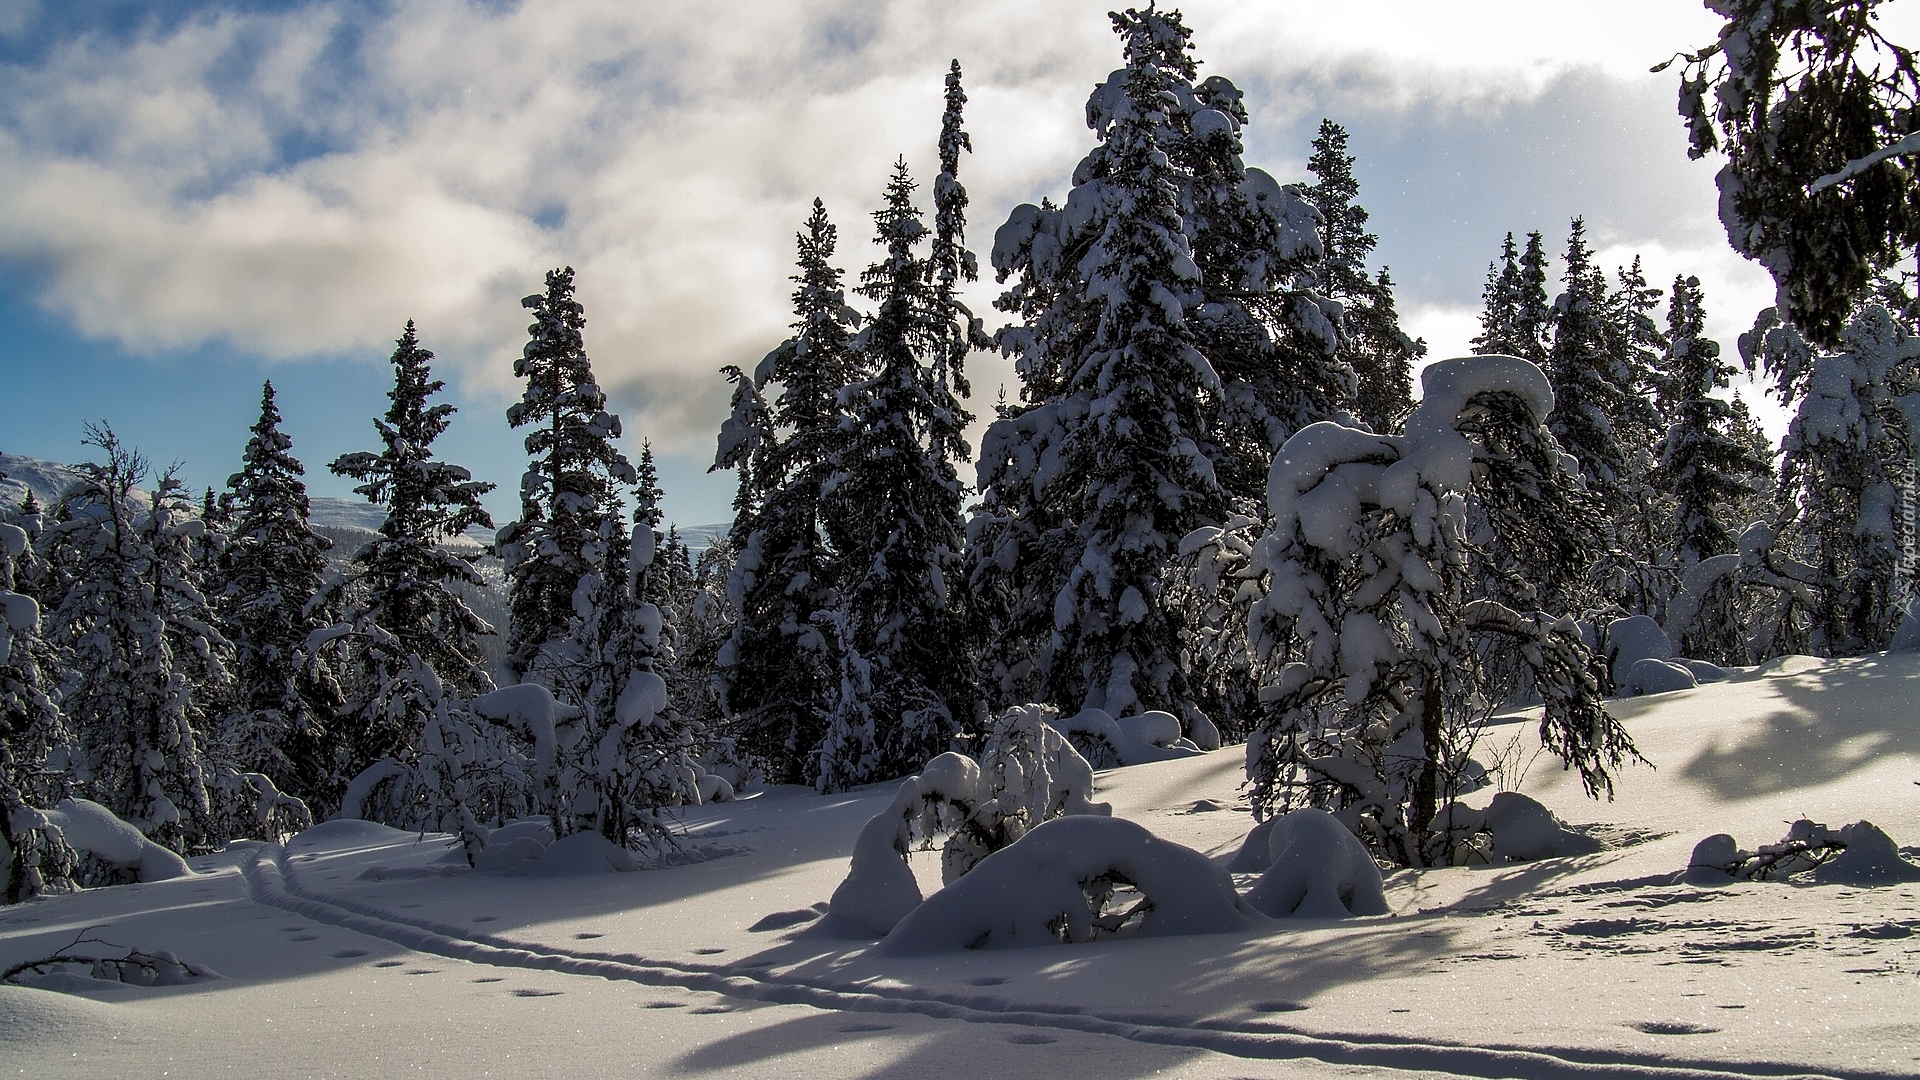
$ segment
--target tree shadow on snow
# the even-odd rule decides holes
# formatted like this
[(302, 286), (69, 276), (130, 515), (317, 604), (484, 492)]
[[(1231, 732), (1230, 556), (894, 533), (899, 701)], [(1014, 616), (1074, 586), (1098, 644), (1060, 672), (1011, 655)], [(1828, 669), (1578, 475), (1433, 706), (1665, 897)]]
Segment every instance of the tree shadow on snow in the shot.
[(1920, 757), (1920, 665), (1910, 653), (1826, 661), (1818, 669), (1773, 677), (1767, 682), (1784, 703), (1733, 742), (1712, 741), (1681, 769), (1681, 775), (1724, 799), (1746, 798), (1757, 793), (1823, 785), (1842, 778), (1898, 752)]

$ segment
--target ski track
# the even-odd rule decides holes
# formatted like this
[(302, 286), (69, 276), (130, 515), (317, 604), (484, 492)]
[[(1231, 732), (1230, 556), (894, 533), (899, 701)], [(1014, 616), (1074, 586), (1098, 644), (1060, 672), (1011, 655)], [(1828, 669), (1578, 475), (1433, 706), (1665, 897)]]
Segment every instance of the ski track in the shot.
[(1163, 1016), (1099, 1015), (1070, 1007), (1014, 1006), (996, 999), (907, 988), (891, 988), (886, 995), (779, 975), (769, 971), (535, 946), (432, 921), (394, 914), (369, 904), (317, 895), (295, 883), (282, 845), (264, 845), (240, 865), (253, 900), (414, 950), (489, 966), (546, 971), (682, 989), (768, 1003), (801, 1005), (836, 1012), (911, 1013), (937, 1019), (1059, 1030), (1209, 1051), (1248, 1060), (1298, 1060), (1489, 1078), (1523, 1076), (1539, 1080), (1723, 1080), (1733, 1077), (1879, 1079), (1901, 1074), (1860, 1070), (1806, 1070), (1771, 1063), (1692, 1060), (1671, 1056), (1580, 1049), (1450, 1044), (1377, 1035), (1315, 1036), (1268, 1023), (1255, 1025), (1196, 1019), (1174, 1027)]

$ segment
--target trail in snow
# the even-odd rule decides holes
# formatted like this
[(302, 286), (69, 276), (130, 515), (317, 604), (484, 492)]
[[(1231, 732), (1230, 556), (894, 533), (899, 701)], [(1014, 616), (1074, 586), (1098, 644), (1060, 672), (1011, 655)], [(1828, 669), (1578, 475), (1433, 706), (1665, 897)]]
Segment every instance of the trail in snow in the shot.
[(1307, 1034), (1275, 1024), (1196, 1019), (1173, 1026), (1164, 1015), (1099, 1014), (1071, 1007), (1017, 1006), (990, 998), (943, 994), (915, 988), (891, 986), (882, 994), (851, 985), (826, 984), (736, 965), (712, 965), (536, 946), (439, 922), (391, 913), (370, 904), (323, 896), (299, 886), (279, 845), (263, 845), (242, 867), (254, 901), (423, 952), (490, 966), (547, 971), (677, 988), (775, 1004), (803, 1005), (827, 1011), (916, 1014), (938, 1019), (1062, 1030), (1264, 1060), (1300, 1060), (1482, 1077), (1526, 1076), (1543, 1080), (1723, 1080), (1730, 1077), (1832, 1077), (1836, 1080), (1876, 1080), (1901, 1074), (1862, 1070), (1809, 1070), (1783, 1065), (1721, 1062), (1633, 1052), (1461, 1045), (1377, 1035), (1331, 1037)]

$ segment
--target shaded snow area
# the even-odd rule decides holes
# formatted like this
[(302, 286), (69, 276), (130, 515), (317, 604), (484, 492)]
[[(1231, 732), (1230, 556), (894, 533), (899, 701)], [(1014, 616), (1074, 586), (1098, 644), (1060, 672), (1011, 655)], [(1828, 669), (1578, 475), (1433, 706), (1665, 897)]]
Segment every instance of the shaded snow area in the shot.
[[(1547, 1077), (1920, 1076), (1920, 675), (1920, 654), (1845, 661), (1784, 660), (1713, 683), (1613, 705), (1656, 768), (1625, 771), (1615, 803), (1591, 803), (1550, 758), (1536, 758), (1520, 787), (1539, 805), (1480, 791), (1465, 811), (1486, 814), (1507, 857), (1558, 852), (1535, 861), (1370, 877), (1324, 816), (1272, 827), (1256, 842), (1238, 790), (1244, 756), (1237, 747), (1096, 773), (1096, 794), (1114, 813), (1042, 824), (943, 891), (938, 848), (909, 855), (923, 901), (887, 941), (845, 935), (822, 918), (864, 825), (896, 803), (897, 783), (827, 797), (781, 788), (683, 812), (682, 858), (620, 872), (604, 850), (548, 848), (537, 824), (496, 835), (500, 869), (468, 870), (447, 841), (346, 820), (323, 824), (282, 845), (242, 845), (192, 862), (193, 875), (47, 898), (0, 911), (0, 967), (49, 955), (81, 937), (80, 953), (177, 957), (180, 977), (109, 982), (77, 968), (34, 987), (0, 986), (0, 1074), (40, 1077), (173, 1075), (538, 1077), (1293, 1077), (1365, 1074)], [(1111, 872), (1113, 932), (1063, 919), (1058, 942), (1045, 909), (1079, 900), (1079, 879)], [(1838, 838), (1849, 854), (1809, 867)], [(1531, 725), (1493, 730), (1500, 744)]]

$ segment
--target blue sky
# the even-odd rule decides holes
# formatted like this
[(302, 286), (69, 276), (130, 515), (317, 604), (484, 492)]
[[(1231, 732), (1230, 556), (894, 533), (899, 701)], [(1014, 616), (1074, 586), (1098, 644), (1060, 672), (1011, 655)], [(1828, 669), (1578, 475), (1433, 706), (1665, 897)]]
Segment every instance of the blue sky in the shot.
[[(460, 412), (439, 450), (500, 486), (491, 507), (507, 517), (525, 458), (504, 420), (526, 321), (517, 300), (563, 262), (577, 267), (590, 355), (630, 433), (655, 442), (671, 517), (688, 525), (725, 519), (733, 481), (704, 473), (726, 400), (721, 364), (751, 365), (784, 335), (793, 232), (818, 194), (842, 227), (841, 264), (852, 275), (868, 260), (868, 217), (895, 154), (929, 176), (947, 59), (966, 66), (975, 152), (961, 170), (973, 198), (972, 245), (982, 252), (1014, 203), (1061, 192), (1085, 147), (1084, 96), (1120, 59), (1101, 4), (853, 2), (636, 4), (620, 1), (165, 4), (0, 1), (0, 451), (75, 460), (83, 421), (104, 419), (157, 463), (179, 461), (195, 486), (225, 482), (270, 377), (315, 494), (349, 494), (323, 467), (336, 454), (374, 446), (370, 418), (384, 409), (392, 338), (414, 317)], [(1606, 266), (1643, 254), (1655, 284), (1692, 272), (1704, 279), (1712, 328), (1727, 342), (1771, 296), (1765, 276), (1729, 253), (1714, 215), (1713, 163), (1686, 160), (1672, 73), (1649, 75), (1651, 64), (1713, 39), (1714, 17), (1682, 0), (1547, 4), (1528, 2), (1253, 4), (1224, 0), (1183, 5), (1205, 73), (1229, 76), (1249, 95), (1248, 162), (1301, 181), (1310, 138), (1323, 115), (1348, 126), (1362, 189), (1409, 328), (1450, 356), (1471, 336), (1485, 269), (1507, 231), (1543, 230), (1557, 251), (1571, 216), (1585, 214)], [(996, 356), (972, 361), (981, 414), (1011, 372)]]

